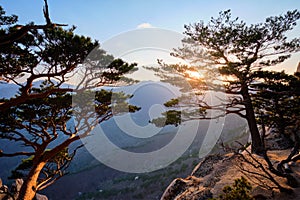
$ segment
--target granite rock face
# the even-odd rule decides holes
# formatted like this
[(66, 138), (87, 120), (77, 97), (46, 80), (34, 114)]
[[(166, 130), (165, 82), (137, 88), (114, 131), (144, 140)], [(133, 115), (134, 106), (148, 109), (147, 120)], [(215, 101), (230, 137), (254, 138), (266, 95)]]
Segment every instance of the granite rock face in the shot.
[[(19, 192), (24, 182), (23, 179), (16, 179), (14, 183), (12, 184), (10, 188), (8, 186), (4, 185), (3, 184), (1, 178), (0, 181), (0, 200), (12, 200), (17, 199)], [(37, 193), (34, 199), (35, 200), (48, 200), (47, 196), (40, 194)]]
[(213, 197), (211, 190), (214, 186), (219, 180), (222, 175), (226, 170), (226, 168), (219, 168), (218, 164), (224, 162), (231, 159), (231, 157), (222, 156), (218, 155), (212, 155), (203, 159), (194, 169), (190, 176), (186, 178), (177, 178), (171, 182), (171, 183), (167, 188), (163, 194), (160, 200), (203, 200), (208, 199)]

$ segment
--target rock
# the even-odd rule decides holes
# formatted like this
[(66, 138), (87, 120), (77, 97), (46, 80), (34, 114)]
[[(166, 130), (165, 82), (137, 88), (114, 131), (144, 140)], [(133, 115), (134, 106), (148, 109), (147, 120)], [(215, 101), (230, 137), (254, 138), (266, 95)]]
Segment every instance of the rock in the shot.
[(16, 200), (19, 194), (19, 192), (24, 182), (23, 179), (16, 179), (14, 183), (12, 185), (10, 190), (13, 195), (14, 193), (14, 198), (15, 196)]
[(194, 176), (188, 176), (186, 179), (178, 178), (172, 181), (172, 182), (167, 188), (161, 198), (161, 200), (165, 200), (182, 199), (190, 199), (189, 196), (196, 196), (194, 193), (200, 194), (199, 189), (199, 185), (202, 181), (202, 178), (198, 178)]
[(23, 179), (16, 179), (15, 182), (16, 188), (18, 192), (19, 192), (24, 182)]
[[(15, 181), (12, 185), (9, 191), (8, 187), (5, 185), (3, 185), (1, 179), (0, 180), (0, 200), (10, 200), (17, 199), (20, 190), (24, 182), (23, 179), (16, 179)], [(40, 194), (36, 193), (34, 200), (48, 200), (47, 196)], [(12, 194), (13, 196), (14, 197), (8, 195), (8, 192)]]
[(177, 195), (181, 193), (185, 190), (187, 185), (186, 183), (187, 181), (181, 178), (177, 178), (176, 180), (175, 178), (167, 188), (163, 194), (161, 198), (161, 200), (171, 200), (175, 199)]
[(9, 191), (8, 187), (5, 185), (3, 185), (1, 178), (0, 181), (0, 200), (14, 200), (8, 195)]
[(205, 189), (201, 191), (202, 192), (197, 193), (198, 196), (197, 200), (205, 200), (213, 198), (213, 194), (211, 193), (210, 189)]
[(40, 194), (36, 193), (35, 200), (48, 200), (47, 196)]
[(8, 197), (7, 196), (7, 195), (0, 192), (0, 199), (3, 200)]
[(212, 189), (226, 171), (231, 165), (230, 163), (234, 161), (236, 156), (235, 154), (230, 154), (222, 155), (216, 154), (218, 155), (211, 155), (204, 158), (194, 169), (191, 175), (186, 178), (178, 178), (172, 181), (172, 182), (167, 188), (163, 194), (161, 200), (205, 200), (213, 197)]
[(218, 155), (210, 155), (204, 158), (194, 169), (191, 175), (198, 177), (203, 177), (209, 174), (210, 174), (213, 169), (213, 165), (219, 161), (223, 159), (223, 157), (222, 156), (217, 154)]

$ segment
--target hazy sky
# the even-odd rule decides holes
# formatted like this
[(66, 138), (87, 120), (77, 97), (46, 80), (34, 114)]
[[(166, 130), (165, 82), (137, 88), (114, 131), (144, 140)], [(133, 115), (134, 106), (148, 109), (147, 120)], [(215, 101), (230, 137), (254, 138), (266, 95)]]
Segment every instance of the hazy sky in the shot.
[[(171, 30), (180, 33), (184, 31), (184, 24), (197, 22), (200, 20), (208, 21), (213, 16), (217, 16), (219, 11), (231, 9), (233, 16), (237, 16), (249, 23), (263, 22), (266, 17), (284, 13), (289, 10), (300, 9), (300, 1), (298, 0), (237, 0), (84, 0), (48, 0), (52, 22), (63, 23), (77, 26), (76, 33), (86, 35), (98, 40), (102, 43), (119, 34), (131, 30), (135, 29), (139, 26), (151, 26)], [(15, 14), (19, 16), (20, 23), (24, 23), (32, 21), (38, 24), (44, 23), (43, 12), (42, 14), (43, 0), (0, 0), (0, 4), (6, 10), (8, 14)], [(300, 36), (300, 28), (299, 24), (295, 30), (288, 35), (295, 36)], [(293, 58), (293, 64), (300, 61), (299, 55), (298, 58)]]

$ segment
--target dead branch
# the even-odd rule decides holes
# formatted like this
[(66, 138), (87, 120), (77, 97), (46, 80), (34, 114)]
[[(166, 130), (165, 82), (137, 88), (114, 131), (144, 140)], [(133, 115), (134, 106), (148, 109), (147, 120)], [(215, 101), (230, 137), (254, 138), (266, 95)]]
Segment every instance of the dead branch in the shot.
[(46, 22), (46, 24), (44, 25), (32, 25), (18, 26), (19, 29), (15, 32), (9, 34), (0, 38), (0, 46), (10, 44), (24, 37), (29, 31), (34, 30), (39, 30), (39, 29), (43, 30), (56, 27), (59, 26), (68, 26), (65, 24), (52, 23), (50, 19), (48, 5), (47, 0), (44, 0), (45, 4), (43, 11)]

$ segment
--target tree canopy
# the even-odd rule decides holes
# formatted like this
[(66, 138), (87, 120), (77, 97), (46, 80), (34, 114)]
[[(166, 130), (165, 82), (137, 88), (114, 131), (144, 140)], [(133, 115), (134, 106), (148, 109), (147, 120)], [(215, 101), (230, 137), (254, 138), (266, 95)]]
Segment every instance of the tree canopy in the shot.
[[(171, 65), (161, 64), (165, 75), (161, 76), (165, 79), (169, 78), (166, 72), (170, 72), (171, 69), (184, 76), (189, 80), (194, 91), (199, 91), (201, 96), (206, 91), (223, 92), (226, 96), (220, 104), (209, 104), (201, 98), (195, 101), (190, 99), (189, 107), (194, 104), (195, 109), (214, 110), (222, 110), (223, 114), (214, 117), (219, 117), (228, 114), (237, 114), (247, 120), (252, 139), (252, 151), (260, 154), (264, 151), (256, 119), (257, 115), (254, 105), (254, 95), (259, 92), (263, 94), (263, 88), (257, 87), (257, 82), (264, 82), (264, 77), (268, 76), (267, 68), (283, 62), (290, 57), (292, 53), (300, 51), (300, 38), (289, 39), (285, 34), (294, 28), (298, 19), (300, 18), (300, 13), (296, 10), (288, 12), (282, 15), (266, 18), (266, 22), (248, 25), (243, 21), (231, 16), (231, 11), (229, 10), (220, 13), (217, 18), (213, 18), (206, 24), (202, 21), (193, 24), (185, 25), (185, 33), (186, 37), (182, 40), (182, 47), (175, 49), (172, 55), (188, 61), (191, 65), (180, 65), (182, 64)], [(192, 78), (187, 71), (200, 72), (204, 78)], [(196, 112), (191, 112), (191, 119), (204, 119), (208, 117), (201, 112), (199, 116), (192, 116)], [(269, 71), (269, 76), (273, 73)]]
[[(129, 64), (120, 59), (116, 59), (100, 48), (99, 43), (87, 37), (74, 34), (75, 27), (63, 28), (64, 25), (52, 23), (49, 16), (47, 1), (45, 1), (44, 14), (46, 25), (36, 25), (32, 22), (26, 25), (17, 25), (17, 15), (7, 16), (1, 6), (0, 9), (0, 85), (13, 84), (19, 88), (17, 93), (13, 96), (0, 99), (0, 139), (10, 142), (14, 145), (22, 145), (25, 149), (14, 152), (6, 152), (0, 149), (0, 157), (26, 156), (28, 158), (13, 171), (13, 177), (24, 177), (24, 181), (17, 199), (32, 199), (38, 191), (50, 185), (64, 174), (77, 149), (70, 149), (69, 145), (83, 137), (87, 136), (94, 126), (110, 118), (112, 114), (111, 91), (100, 90), (99, 87), (117, 82), (124, 74), (133, 70), (136, 64)], [(140, 108), (128, 104), (127, 99), (132, 97), (119, 92), (117, 105), (121, 106), (114, 111), (119, 113), (136, 111)], [(89, 103), (87, 98), (83, 105), (72, 103), (72, 99), (76, 98), (80, 92), (81, 98), (85, 95), (93, 98)], [(68, 81), (78, 74), (82, 75), (81, 82), (77, 82), (77, 87), (68, 85)], [(87, 115), (73, 121), (74, 115), (79, 112)], [(91, 103), (94, 112), (83, 106)], [(130, 108), (124, 110), (124, 106)]]

